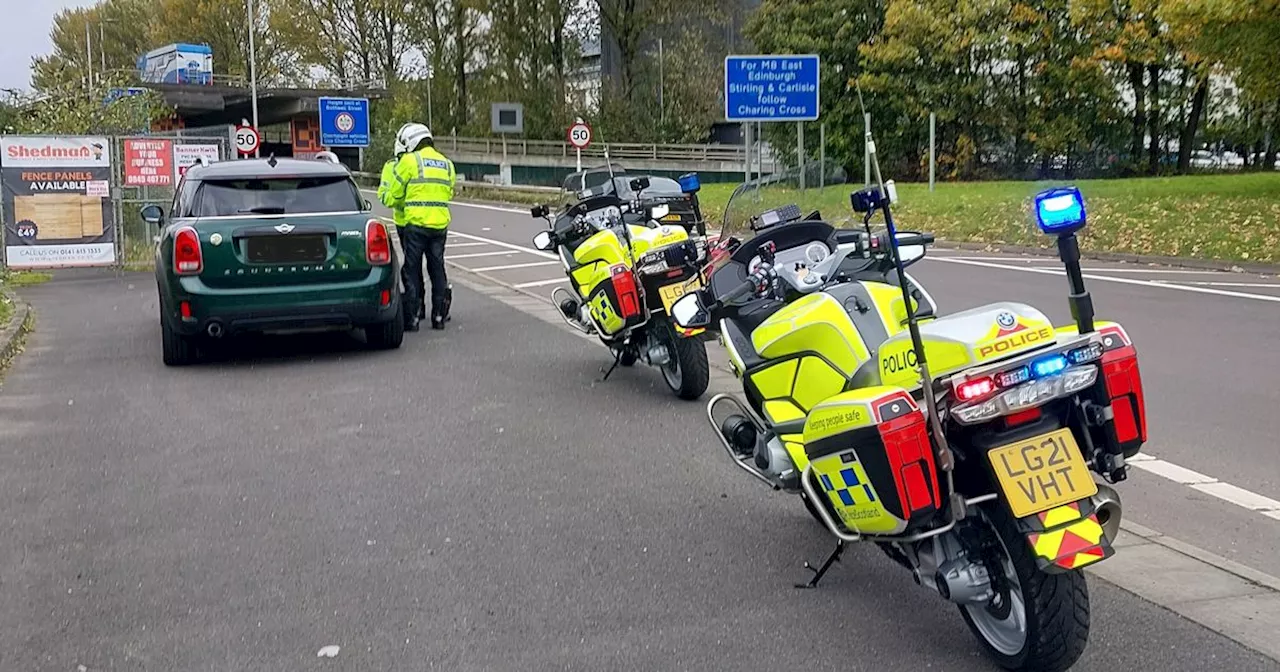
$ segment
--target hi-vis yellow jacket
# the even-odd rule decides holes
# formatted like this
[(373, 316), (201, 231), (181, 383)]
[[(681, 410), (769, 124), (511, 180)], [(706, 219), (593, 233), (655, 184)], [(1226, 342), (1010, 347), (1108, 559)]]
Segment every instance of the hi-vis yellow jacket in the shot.
[[(380, 201), (386, 204), (389, 191), (395, 183), (395, 175), (394, 171), (397, 159), (391, 159), (386, 162), (381, 172), (380, 182), (378, 187), (377, 194)], [(405, 222), (403, 208), (393, 208), (393, 220), (396, 226), (403, 226)]]
[(392, 209), (403, 208), (404, 225), (438, 229), (447, 228), (451, 220), (448, 204), (452, 199), (456, 182), (454, 164), (432, 147), (426, 147), (419, 151), (404, 154), (397, 161), (393, 170), (394, 181), (382, 198), (383, 204)]

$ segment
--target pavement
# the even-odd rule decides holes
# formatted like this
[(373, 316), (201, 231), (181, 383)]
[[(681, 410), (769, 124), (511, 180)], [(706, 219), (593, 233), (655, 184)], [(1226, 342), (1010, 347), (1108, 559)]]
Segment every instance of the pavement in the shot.
[[(0, 670), (493, 670), (922, 669), (991, 670), (954, 608), (924, 590), (874, 548), (853, 547), (816, 592), (791, 588), (831, 544), (795, 499), (771, 493), (733, 468), (710, 438), (700, 403), (679, 402), (654, 371), (638, 366), (596, 383), (606, 352), (562, 326), (546, 303), (513, 287), (549, 292), (556, 266), (497, 267), (547, 260), (527, 245), (538, 225), (527, 216), (459, 205), (449, 249), (455, 285), (454, 320), (446, 331), (411, 333), (398, 351), (368, 352), (349, 335), (252, 339), (200, 366), (169, 370), (160, 363), (156, 297), (149, 274), (67, 273), (22, 293), (38, 315), (38, 325), (0, 387)], [(1280, 520), (1160, 475), (1147, 466), (1121, 487), (1130, 525), (1119, 552), (1090, 576), (1092, 636), (1078, 669), (1279, 670), (1267, 608), (1276, 598), (1264, 560), (1275, 554)], [(1116, 312), (1140, 344), (1153, 434), (1148, 449), (1166, 463), (1263, 495), (1277, 490), (1260, 436), (1276, 424), (1267, 386), (1245, 387), (1265, 372), (1276, 335), (1274, 306), (1259, 300), (1097, 280), (1092, 285), (1103, 317)], [(1001, 297), (1025, 300), (1062, 319), (1066, 281), (1047, 274), (956, 262), (923, 261), (917, 274), (947, 312)], [(1245, 380), (1199, 380), (1210, 352), (1243, 362), (1225, 372)], [(316, 656), (336, 645), (335, 658)]]

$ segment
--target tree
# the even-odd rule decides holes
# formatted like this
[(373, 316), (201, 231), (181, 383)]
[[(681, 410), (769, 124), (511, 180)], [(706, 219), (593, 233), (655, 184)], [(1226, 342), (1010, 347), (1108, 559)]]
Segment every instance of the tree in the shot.
[[(863, 118), (856, 90), (849, 83), (863, 74), (865, 58), (858, 48), (875, 40), (884, 21), (884, 0), (765, 0), (748, 21), (743, 33), (761, 53), (817, 53), (821, 58), (821, 118), (828, 126), (828, 156), (849, 168), (861, 164), (863, 143)], [(770, 141), (776, 147), (796, 147), (796, 132), (793, 124), (775, 124), (769, 130)], [(866, 101), (875, 118), (888, 120), (897, 117), (896, 103), (880, 97), (868, 95)], [(881, 137), (887, 156), (899, 156), (903, 136), (895, 134), (891, 137)], [(811, 127), (807, 136), (816, 137), (816, 127)]]
[(109, 94), (112, 89), (127, 86), (131, 81), (131, 77), (121, 72), (106, 75), (101, 82), (95, 81), (88, 94), (74, 81), (61, 90), (51, 90), (15, 97), (9, 104), (11, 111), (5, 132), (36, 134), (125, 134), (149, 131), (153, 122), (171, 114), (173, 110), (165, 104), (161, 95), (152, 91), (111, 100)]
[(321, 67), (339, 83), (348, 86), (375, 82), (385, 85), (402, 77), (403, 55), (407, 46), (407, 30), (413, 19), (406, 3), (392, 0), (279, 0), (270, 7), (269, 20), (271, 32), (288, 42), (304, 63)]
[[(151, 19), (151, 2), (147, 0), (107, 0), (99, 4), (86, 8), (64, 10), (55, 15), (50, 34), (54, 49), (50, 54), (32, 58), (32, 86), (39, 91), (59, 90), (75, 82), (85, 87), (84, 75), (91, 69), (98, 76), (106, 65), (106, 71), (116, 72), (133, 69), (139, 56), (155, 46), (148, 41), (146, 29)], [(86, 27), (90, 38), (86, 44)], [(92, 46), (92, 55), (87, 51)]]
[[(215, 74), (245, 77), (249, 75), (248, 32), (249, 19), (245, 3), (227, 0), (154, 0), (150, 7), (153, 16), (148, 33), (151, 44), (161, 45), (176, 42), (195, 42), (208, 44), (212, 49)], [(282, 0), (254, 0), (256, 16), (252, 17), (256, 58), (256, 73), (260, 86), (293, 84), (305, 79), (302, 64), (289, 37), (272, 30), (268, 18)]]

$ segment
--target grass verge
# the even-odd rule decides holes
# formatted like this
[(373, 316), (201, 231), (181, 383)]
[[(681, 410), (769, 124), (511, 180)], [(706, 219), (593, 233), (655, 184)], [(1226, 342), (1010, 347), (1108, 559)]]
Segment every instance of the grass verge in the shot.
[[(1084, 193), (1090, 224), (1079, 236), (1085, 251), (1280, 264), (1280, 173), (1267, 173), (1073, 181)], [(1051, 248), (1054, 242), (1037, 231), (1031, 212), (1032, 195), (1059, 182), (984, 182), (976, 183), (939, 183), (933, 193), (925, 183), (898, 184), (899, 200), (894, 216), (901, 229), (927, 231), (946, 241)], [(829, 221), (850, 217), (849, 192), (858, 185), (842, 185), (802, 191), (771, 186), (764, 189), (759, 202), (739, 201), (733, 207), (734, 215), (753, 214), (788, 203), (797, 203), (805, 213), (819, 209)], [(705, 215), (718, 228), (734, 188), (734, 184), (708, 184), (699, 194)], [(524, 205), (552, 201), (545, 194), (476, 188), (463, 191), (465, 197)]]

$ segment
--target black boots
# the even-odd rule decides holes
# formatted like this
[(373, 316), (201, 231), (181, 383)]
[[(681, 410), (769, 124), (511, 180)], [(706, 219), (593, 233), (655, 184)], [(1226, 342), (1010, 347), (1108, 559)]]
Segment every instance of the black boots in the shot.
[(433, 298), (433, 303), (431, 320), (432, 328), (438, 330), (443, 330), (445, 323), (450, 321), (449, 311), (451, 306), (452, 294), (451, 286), (446, 288), (443, 297)]

